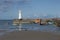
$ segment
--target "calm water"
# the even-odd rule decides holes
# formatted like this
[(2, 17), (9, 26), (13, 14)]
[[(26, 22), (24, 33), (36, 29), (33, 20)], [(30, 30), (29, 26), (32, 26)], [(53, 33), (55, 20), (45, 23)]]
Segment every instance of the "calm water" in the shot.
[(60, 28), (53, 25), (45, 25), (33, 24), (21, 24), (18, 26), (16, 26), (12, 25), (12, 21), (10, 20), (6, 21), (8, 20), (0, 20), (0, 35), (2, 35), (8, 32), (11, 32), (16, 30), (20, 31), (21, 29), (24, 30), (33, 30), (37, 31), (50, 32), (56, 32), (60, 33)]

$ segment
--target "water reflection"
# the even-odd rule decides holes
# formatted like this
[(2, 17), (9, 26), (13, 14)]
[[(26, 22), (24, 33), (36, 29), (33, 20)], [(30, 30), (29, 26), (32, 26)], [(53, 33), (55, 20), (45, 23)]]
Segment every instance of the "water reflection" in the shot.
[(19, 24), (18, 29), (19, 31), (23, 30), (20, 28), (22, 28), (22, 24)]
[(55, 31), (58, 32), (60, 32), (60, 27), (57, 27)]
[(40, 31), (51, 32), (60, 32), (60, 28), (58, 27), (53, 26), (55, 25), (50, 25), (46, 26), (48, 25), (43, 26), (36, 24), (19, 24), (21, 25), (17, 26), (17, 28), (19, 31), (24, 30), (31, 30)]
[(19, 24), (19, 26), (13, 26), (15, 25), (5, 23), (4, 25), (0, 25), (0, 31), (2, 29), (7, 31), (3, 31), (6, 32), (11, 32), (16, 30), (19, 31), (23, 30), (26, 31), (31, 30), (32, 32), (32, 30), (36, 31), (40, 31), (49, 32), (60, 32), (60, 28), (53, 25), (46, 25), (42, 26), (38, 24)]

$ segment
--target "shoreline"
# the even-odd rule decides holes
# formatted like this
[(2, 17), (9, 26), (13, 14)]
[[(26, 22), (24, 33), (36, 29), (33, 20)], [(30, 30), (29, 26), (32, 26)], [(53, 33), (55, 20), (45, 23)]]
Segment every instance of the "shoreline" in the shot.
[(15, 31), (8, 33), (0, 37), (0, 40), (60, 40), (60, 35), (52, 34), (54, 33), (47, 32), (35, 31)]

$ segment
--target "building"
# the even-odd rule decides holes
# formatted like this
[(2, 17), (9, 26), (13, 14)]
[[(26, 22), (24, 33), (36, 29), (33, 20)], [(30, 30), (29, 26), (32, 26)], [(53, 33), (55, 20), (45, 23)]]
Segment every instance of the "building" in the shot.
[(35, 21), (34, 19), (35, 23), (41, 24), (41, 19), (35, 19)]

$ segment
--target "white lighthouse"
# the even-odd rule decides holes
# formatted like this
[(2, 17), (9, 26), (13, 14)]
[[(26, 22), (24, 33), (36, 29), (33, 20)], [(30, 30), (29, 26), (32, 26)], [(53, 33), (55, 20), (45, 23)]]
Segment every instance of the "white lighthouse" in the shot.
[(22, 19), (21, 10), (19, 10), (19, 15), (18, 19)]

